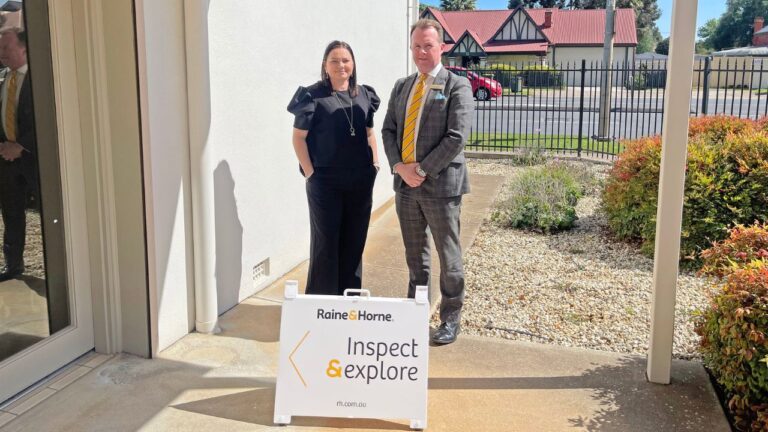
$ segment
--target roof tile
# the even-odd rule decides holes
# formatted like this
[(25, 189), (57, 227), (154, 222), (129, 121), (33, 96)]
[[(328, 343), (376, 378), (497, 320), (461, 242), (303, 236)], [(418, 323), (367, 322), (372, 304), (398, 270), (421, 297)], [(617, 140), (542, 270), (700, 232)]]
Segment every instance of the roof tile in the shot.
[[(554, 46), (583, 45), (602, 45), (604, 40), (605, 18), (605, 9), (578, 10), (549, 9), (535, 8), (526, 10), (536, 24), (540, 26), (544, 23), (545, 11), (552, 10), (552, 27), (541, 29)], [(485, 46), (515, 10), (448, 11), (440, 11), (434, 8), (429, 8), (449, 33), (455, 40), (467, 30), (473, 31)], [(615, 45), (637, 45), (634, 9), (617, 9), (615, 18), (616, 24)], [(487, 52), (500, 51), (498, 42), (490, 42), (494, 49)]]

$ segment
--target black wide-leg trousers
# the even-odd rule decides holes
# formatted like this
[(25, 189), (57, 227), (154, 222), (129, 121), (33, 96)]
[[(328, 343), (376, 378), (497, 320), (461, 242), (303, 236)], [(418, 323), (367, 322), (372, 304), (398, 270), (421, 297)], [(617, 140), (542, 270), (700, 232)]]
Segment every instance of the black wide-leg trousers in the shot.
[(360, 288), (362, 277), (362, 259), (372, 207), (372, 192), (377, 170), (372, 166), (352, 168), (318, 167), (306, 183), (311, 229), (309, 270), (306, 290), (306, 294), (342, 295), (345, 288)]

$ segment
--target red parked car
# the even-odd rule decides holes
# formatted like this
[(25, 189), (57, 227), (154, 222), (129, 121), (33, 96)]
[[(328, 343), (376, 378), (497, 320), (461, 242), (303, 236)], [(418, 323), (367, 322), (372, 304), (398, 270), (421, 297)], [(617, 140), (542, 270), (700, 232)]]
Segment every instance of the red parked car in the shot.
[(502, 96), (502, 85), (497, 81), (490, 78), (480, 76), (474, 72), (470, 71), (463, 67), (453, 66), (446, 66), (446, 69), (460, 76), (463, 76), (468, 78), (471, 84), (473, 94), (477, 100), (483, 101)]

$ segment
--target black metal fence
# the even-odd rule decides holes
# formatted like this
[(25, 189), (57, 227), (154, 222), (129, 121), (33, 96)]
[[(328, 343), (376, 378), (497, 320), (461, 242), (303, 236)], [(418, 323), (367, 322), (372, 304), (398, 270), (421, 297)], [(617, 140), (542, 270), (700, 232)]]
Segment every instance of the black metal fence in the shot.
[[(625, 140), (661, 134), (664, 118), (664, 104), (667, 69), (666, 61), (650, 61), (614, 64), (609, 68), (598, 62), (584, 60), (578, 63), (563, 63), (550, 67), (539, 64), (507, 64), (473, 68), (468, 71), (457, 71), (468, 75), (478, 100), (471, 134), (467, 149), (477, 151), (513, 151), (528, 149), (595, 157), (612, 158), (621, 151)], [(692, 116), (723, 114), (756, 119), (768, 113), (768, 59), (752, 58), (707, 58), (695, 59), (690, 112)], [(600, 129), (601, 86), (609, 73), (611, 80), (608, 112)], [(502, 95), (496, 96), (492, 88), (482, 88), (495, 85), (502, 86)], [(483, 101), (486, 95), (495, 96)]]

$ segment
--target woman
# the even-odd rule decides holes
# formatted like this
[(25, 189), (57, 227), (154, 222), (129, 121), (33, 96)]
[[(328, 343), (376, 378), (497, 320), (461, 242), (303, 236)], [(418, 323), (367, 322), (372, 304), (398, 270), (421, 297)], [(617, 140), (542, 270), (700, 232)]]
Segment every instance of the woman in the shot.
[(288, 111), (295, 115), (293, 134), (293, 146), (305, 179), (310, 214), (311, 232), (310, 260), (306, 294), (342, 295), (345, 288), (361, 288), (362, 258), (371, 213), (373, 184), (379, 168), (376, 141), (373, 131), (373, 115), (381, 102), (372, 87), (358, 85), (354, 53), (346, 42), (334, 41), (326, 47), (321, 68), (321, 80), (308, 87), (299, 87), (288, 106)]

